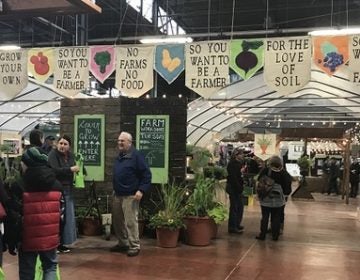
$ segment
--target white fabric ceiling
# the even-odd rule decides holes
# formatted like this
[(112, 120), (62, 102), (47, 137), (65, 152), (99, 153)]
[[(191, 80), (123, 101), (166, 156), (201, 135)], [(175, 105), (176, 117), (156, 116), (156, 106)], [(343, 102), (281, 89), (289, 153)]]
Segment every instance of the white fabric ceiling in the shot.
[[(10, 131), (17, 132), (23, 136), (27, 131), (32, 129), (36, 124), (49, 122), (50, 123), (59, 123), (60, 100), (64, 97), (45, 84), (39, 84), (36, 80), (29, 78), (29, 82), (26, 88), (22, 91), (14, 98), (8, 101), (0, 101), (0, 131)], [(89, 97), (79, 93), (75, 98)]]
[[(333, 124), (352, 125), (360, 121), (360, 86), (349, 82), (346, 66), (342, 72), (337, 72), (334, 76), (330, 77), (313, 66), (310, 81), (306, 86), (295, 93), (283, 97), (266, 86), (262, 72), (246, 81), (238, 81), (219, 91), (208, 99), (200, 98), (190, 103), (188, 107), (188, 118), (187, 139), (188, 143), (200, 146), (206, 146), (230, 136), (244, 128), (255, 127), (260, 124), (264, 133), (267, 126), (271, 127), (275, 122), (278, 128), (285, 127), (298, 127), (308, 125), (317, 126)], [(268, 121), (271, 117), (272, 121)]]

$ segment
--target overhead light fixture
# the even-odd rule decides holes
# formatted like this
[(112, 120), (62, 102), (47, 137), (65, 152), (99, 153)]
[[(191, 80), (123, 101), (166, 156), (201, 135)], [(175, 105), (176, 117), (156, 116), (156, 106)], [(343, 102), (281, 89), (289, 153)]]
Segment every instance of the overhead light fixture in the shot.
[(178, 44), (185, 43), (190, 43), (194, 40), (190, 37), (178, 37), (174, 36), (172, 37), (145, 37), (139, 40), (142, 44), (150, 44), (169, 43), (180, 43)]
[(18, 50), (22, 48), (20, 46), (12, 45), (0, 45), (0, 50)]
[(307, 34), (314, 36), (337, 36), (355, 34), (359, 34), (360, 32), (360, 27), (358, 28), (353, 28), (335, 29), (322, 29), (311, 31)]

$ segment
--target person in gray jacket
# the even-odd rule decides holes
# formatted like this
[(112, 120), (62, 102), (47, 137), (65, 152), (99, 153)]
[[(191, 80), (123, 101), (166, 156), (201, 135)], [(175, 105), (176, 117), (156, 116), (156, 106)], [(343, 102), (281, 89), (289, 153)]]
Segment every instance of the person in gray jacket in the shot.
[(286, 202), (285, 195), (289, 195), (291, 192), (291, 180), (288, 179), (292, 177), (287, 172), (283, 167), (280, 157), (276, 156), (272, 156), (268, 161), (268, 167), (265, 167), (260, 173), (258, 177), (258, 181), (260, 181), (262, 177), (267, 176), (274, 180), (273, 186), (271, 190), (265, 197), (259, 198), (259, 202), (261, 206), (261, 211), (262, 215), (260, 227), (260, 234), (256, 236), (256, 239), (265, 240), (266, 236), (267, 229), (269, 221), (269, 217), (271, 216), (271, 226), (272, 240), (277, 241), (280, 233), (281, 223), (281, 216)]

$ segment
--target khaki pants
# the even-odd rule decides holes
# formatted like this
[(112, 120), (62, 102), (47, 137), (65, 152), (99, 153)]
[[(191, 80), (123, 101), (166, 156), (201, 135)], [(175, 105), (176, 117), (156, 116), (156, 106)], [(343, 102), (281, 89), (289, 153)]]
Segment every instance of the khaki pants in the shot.
[(115, 234), (118, 240), (118, 246), (127, 246), (131, 249), (140, 249), (140, 243), (138, 225), (139, 201), (135, 200), (133, 196), (119, 196), (113, 195), (112, 216), (112, 221), (114, 229)]

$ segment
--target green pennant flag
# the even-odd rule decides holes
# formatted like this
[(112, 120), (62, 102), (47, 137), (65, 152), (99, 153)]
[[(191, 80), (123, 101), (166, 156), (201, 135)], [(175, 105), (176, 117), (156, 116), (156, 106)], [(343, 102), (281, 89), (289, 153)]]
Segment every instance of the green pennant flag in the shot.
[(230, 66), (232, 70), (242, 78), (246, 80), (252, 77), (257, 71), (263, 67), (264, 63), (264, 44), (263, 40), (259, 39), (255, 39), (253, 40), (235, 40), (231, 41), (230, 48)]

